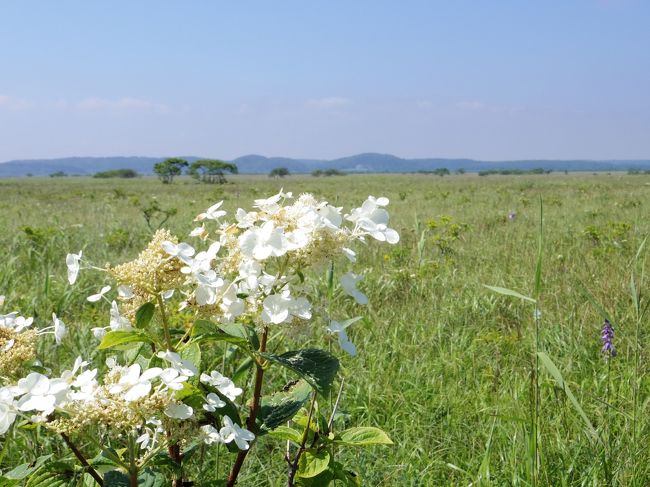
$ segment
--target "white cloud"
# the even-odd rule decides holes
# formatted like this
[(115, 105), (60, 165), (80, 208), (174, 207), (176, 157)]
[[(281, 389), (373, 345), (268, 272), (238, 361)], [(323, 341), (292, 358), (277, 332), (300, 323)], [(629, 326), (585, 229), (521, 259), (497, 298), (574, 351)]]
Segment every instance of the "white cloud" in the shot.
[(33, 103), (31, 101), (19, 98), (6, 95), (0, 95), (0, 110), (19, 111), (25, 110), (29, 109), (33, 107)]
[(311, 99), (307, 101), (307, 106), (327, 109), (332, 108), (337, 108), (349, 105), (352, 102), (349, 98), (333, 96), (331, 97), (326, 97), (315, 99)]
[(456, 107), (457, 109), (465, 112), (482, 112), (508, 114), (512, 115), (523, 111), (525, 107), (516, 105), (500, 105), (490, 104), (475, 100), (457, 102)]
[(116, 112), (137, 111), (150, 111), (158, 113), (166, 113), (170, 110), (166, 105), (157, 103), (147, 100), (129, 97), (123, 97), (115, 100), (96, 97), (91, 97), (79, 101), (76, 105), (77, 109), (83, 111), (112, 111)]

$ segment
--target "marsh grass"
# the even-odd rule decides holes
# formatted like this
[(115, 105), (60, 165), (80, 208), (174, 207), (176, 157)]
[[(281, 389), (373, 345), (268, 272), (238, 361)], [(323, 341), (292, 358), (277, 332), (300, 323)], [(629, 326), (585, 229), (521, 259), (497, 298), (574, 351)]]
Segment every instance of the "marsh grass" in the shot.
[[(153, 199), (164, 210), (177, 209), (164, 225), (181, 236), (189, 232), (192, 217), (222, 198), (228, 211), (276, 191), (312, 192), (338, 206), (358, 204), (363, 195), (389, 196), (391, 220), (403, 238), (398, 246), (388, 248), (371, 243), (355, 270), (365, 273), (364, 289), (371, 301), (368, 309), (346, 302), (348, 316), (366, 316), (348, 330), (360, 353), (356, 359), (342, 358), (346, 381), (338, 422), (377, 426), (389, 432), (396, 445), (349, 453), (340, 460), (358, 468), (366, 486), (479, 485), (532, 485), (537, 471), (537, 485), (650, 485), (648, 348), (647, 249), (641, 245), (650, 231), (650, 177), (639, 175), (550, 175), (540, 176), (460, 176), (388, 175), (323, 178), (292, 176), (279, 181), (260, 176), (234, 176), (226, 186), (205, 185), (183, 178), (168, 186), (149, 178), (116, 181), (85, 178), (0, 180), (0, 293), (8, 297), (3, 311), (20, 310), (43, 324), (54, 310), (74, 330), (63, 348), (41, 350), (65, 364), (95, 344), (89, 328), (102, 324), (106, 310), (86, 303), (84, 297), (100, 289), (98, 276), (82, 273), (74, 293), (65, 280), (64, 254), (81, 249), (97, 263), (119, 263), (137, 254), (151, 234), (142, 212)], [(45, 453), (67, 454), (63, 444), (38, 434), (17, 434), (16, 443), (4, 441), (0, 450), (1, 471)], [(281, 463), (267, 464), (268, 450), (281, 457), (283, 446), (265, 438), (240, 477), (241, 485), (278, 485), (286, 467)], [(538, 291), (541, 314), (537, 336), (530, 303), (491, 293), (485, 284), (534, 293), (538, 250), (540, 197), (544, 202), (543, 274)], [(539, 399), (536, 403), (531, 350), (543, 351), (553, 361), (589, 421), (601, 437), (607, 432), (606, 457), (601, 443), (594, 441), (561, 384), (550, 373), (539, 371)], [(445, 215), (467, 226), (443, 253), (426, 224)], [(608, 365), (599, 350), (603, 309), (616, 328), (617, 355)], [(216, 466), (215, 452), (206, 450), (201, 467), (206, 479)], [(530, 403), (538, 404), (538, 433), (531, 430)], [(529, 447), (536, 438), (538, 463), (535, 470)]]

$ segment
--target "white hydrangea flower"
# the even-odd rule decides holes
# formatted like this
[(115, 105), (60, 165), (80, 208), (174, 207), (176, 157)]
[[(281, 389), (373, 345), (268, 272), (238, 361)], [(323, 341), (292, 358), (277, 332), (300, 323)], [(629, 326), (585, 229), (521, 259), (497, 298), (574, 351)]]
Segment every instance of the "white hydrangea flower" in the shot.
[(73, 254), (71, 253), (67, 254), (66, 259), (68, 278), (70, 285), (73, 285), (76, 281), (80, 268), (80, 262), (82, 255), (81, 249), (78, 254)]
[(193, 409), (189, 406), (182, 403), (177, 404), (173, 403), (168, 405), (164, 412), (168, 417), (175, 419), (183, 420), (188, 419), (193, 416)]
[(209, 208), (205, 212), (200, 214), (196, 217), (195, 221), (210, 220), (216, 220), (223, 216), (227, 215), (226, 211), (220, 209), (224, 201), (220, 201)]
[(217, 394), (213, 393), (208, 393), (206, 396), (206, 404), (203, 405), (203, 409), (209, 412), (213, 412), (220, 408), (224, 407), (226, 404)]
[[(222, 375), (218, 371), (214, 370), (209, 375), (202, 373), (200, 377), (200, 381), (205, 384), (216, 388), (217, 390), (231, 401), (234, 401), (238, 396), (242, 394), (243, 390), (235, 385), (231, 379)], [(222, 407), (221, 405), (216, 407)]]
[(17, 413), (16, 405), (12, 388), (8, 387), (2, 387), (0, 390), (0, 435), (4, 435), (15, 421)]
[(187, 264), (190, 264), (192, 256), (195, 254), (195, 249), (190, 245), (186, 243), (175, 244), (169, 241), (162, 241), (161, 246), (166, 253), (173, 257), (175, 257)]
[(92, 302), (97, 302), (102, 299), (102, 298), (105, 294), (111, 290), (111, 286), (104, 286), (100, 291), (100, 292), (87, 297), (87, 301)]
[(364, 305), (368, 303), (368, 299), (365, 294), (364, 294), (356, 288), (356, 284), (362, 281), (364, 277), (360, 275), (349, 272), (343, 275), (342, 275), (340, 279), (341, 285), (345, 293), (350, 296), (353, 297), (358, 304)]
[(247, 258), (253, 258), (257, 260), (264, 260), (270, 257), (278, 257), (283, 255), (287, 252), (288, 244), (282, 229), (276, 227), (274, 221), (267, 221), (260, 227), (253, 227), (246, 230), (239, 238), (239, 244), (242, 255)]
[(181, 358), (181, 357), (178, 353), (167, 350), (163, 352), (162, 351), (157, 353), (158, 357), (170, 362), (171, 366), (176, 370), (182, 375), (189, 377), (195, 376), (198, 372), (196, 366), (189, 361)]
[(215, 443), (224, 443), (222, 438), (218, 430), (211, 425), (205, 425), (200, 428), (202, 434), (204, 443), (208, 445)]
[(246, 429), (242, 428), (232, 421), (230, 417), (226, 415), (223, 419), (224, 426), (220, 429), (219, 433), (224, 443), (229, 443), (234, 440), (239, 449), (244, 450), (249, 450), (249, 442), (255, 440), (255, 435)]

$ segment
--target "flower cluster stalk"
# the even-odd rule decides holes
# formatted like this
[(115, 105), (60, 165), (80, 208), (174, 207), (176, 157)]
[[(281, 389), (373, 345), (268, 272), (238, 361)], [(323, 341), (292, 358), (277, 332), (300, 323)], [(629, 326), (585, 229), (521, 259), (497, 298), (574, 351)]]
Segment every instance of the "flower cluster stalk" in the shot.
[[(261, 396), (264, 373), (264, 361), (260, 356), (256, 360), (256, 371), (253, 396), (249, 415), (246, 422), (248, 430), (254, 432), (257, 428), (255, 423), (259, 407)], [(231, 487), (235, 485), (245, 459), (250, 450), (246, 449), (239, 452), (228, 478), (227, 487)], [(268, 327), (265, 327), (260, 338), (260, 345), (258, 350), (260, 354), (266, 351), (268, 335)]]

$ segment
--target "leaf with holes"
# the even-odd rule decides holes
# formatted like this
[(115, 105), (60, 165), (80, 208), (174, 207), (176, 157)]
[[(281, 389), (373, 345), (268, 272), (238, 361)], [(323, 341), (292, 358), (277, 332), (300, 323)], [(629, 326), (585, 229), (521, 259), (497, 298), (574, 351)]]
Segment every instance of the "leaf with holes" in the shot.
[(261, 355), (270, 362), (278, 364), (295, 372), (302, 377), (320, 393), (324, 395), (328, 392), (339, 367), (339, 362), (337, 358), (325, 351), (318, 349), (303, 349), (305, 350), (292, 351), (279, 355), (275, 355), (266, 353)]
[(301, 380), (296, 383), (270, 396), (264, 396), (261, 400), (261, 406), (259, 415), (261, 431), (267, 431), (272, 430), (292, 419), (301, 408), (307, 401), (311, 393), (311, 387), (306, 381)]

